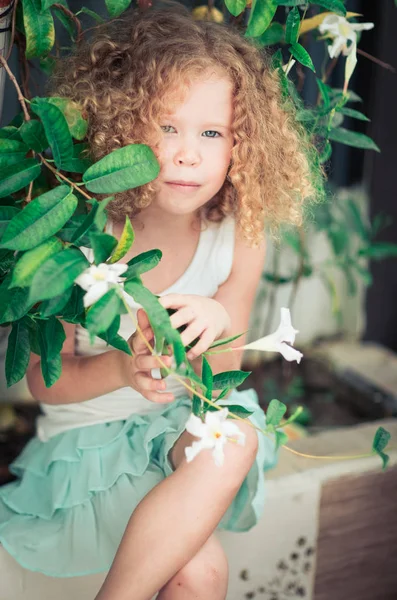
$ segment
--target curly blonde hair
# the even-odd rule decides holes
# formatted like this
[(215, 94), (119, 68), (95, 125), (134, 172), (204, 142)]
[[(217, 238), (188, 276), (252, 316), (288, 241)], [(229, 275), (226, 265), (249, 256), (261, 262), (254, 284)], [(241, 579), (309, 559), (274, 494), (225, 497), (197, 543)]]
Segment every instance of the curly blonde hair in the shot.
[[(305, 129), (296, 121), (292, 104), (284, 99), (280, 88), (279, 73), (271, 66), (270, 57), (228, 26), (208, 21), (194, 21), (188, 11), (179, 5), (169, 5), (144, 11), (129, 11), (121, 18), (99, 27), (91, 40), (80, 45), (72, 55), (60, 62), (51, 82), (51, 93), (69, 98), (76, 102), (89, 122), (88, 139), (92, 159), (97, 160), (116, 149), (132, 143), (152, 143), (159, 131), (159, 119), (171, 103), (178, 100), (176, 93), (209, 69), (223, 72), (233, 84), (234, 117), (232, 131), (234, 141), (230, 170), (222, 188), (214, 199), (205, 205), (203, 217), (211, 221), (218, 221), (233, 213), (245, 239), (255, 245), (263, 236), (265, 225), (273, 228), (281, 223), (301, 224), (304, 200), (316, 197), (320, 186), (314, 180), (322, 176), (313, 156), (315, 151), (309, 140)], [(150, 183), (117, 195), (107, 209), (111, 218), (118, 219), (126, 215), (133, 216), (150, 204), (154, 194), (154, 185)]]

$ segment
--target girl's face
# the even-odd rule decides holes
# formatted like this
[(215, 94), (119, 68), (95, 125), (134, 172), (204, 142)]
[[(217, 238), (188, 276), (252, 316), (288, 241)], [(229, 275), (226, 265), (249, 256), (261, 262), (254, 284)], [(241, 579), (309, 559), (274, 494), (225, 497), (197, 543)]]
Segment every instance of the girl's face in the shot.
[(161, 167), (160, 173), (155, 183), (156, 191), (155, 205), (166, 212), (177, 215), (190, 214), (206, 204), (221, 188), (226, 177), (231, 158), (233, 139), (231, 131), (233, 115), (232, 96), (232, 85), (229, 79), (220, 75), (212, 74), (205, 78), (192, 82), (183, 101), (175, 106), (172, 113), (163, 117), (160, 123), (163, 134), (156, 151)]

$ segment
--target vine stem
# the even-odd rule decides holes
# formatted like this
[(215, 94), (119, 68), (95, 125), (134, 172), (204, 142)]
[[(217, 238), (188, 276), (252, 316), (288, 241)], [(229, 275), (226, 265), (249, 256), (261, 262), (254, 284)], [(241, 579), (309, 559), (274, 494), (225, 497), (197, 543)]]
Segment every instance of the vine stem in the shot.
[(26, 102), (21, 90), (15, 77), (10, 69), (6, 60), (1, 54), (0, 56), (0, 62), (7, 73), (16, 89), (18, 99), (21, 104), (24, 113), (25, 121), (30, 121), (31, 117), (30, 116), (26, 106)]
[(38, 154), (38, 155), (45, 166), (55, 174), (73, 187), (79, 191), (79, 193), (86, 197), (87, 199), (92, 200), (92, 197), (83, 190), (76, 184), (61, 173), (50, 164), (42, 155), (43, 154)]
[[(160, 366), (170, 375), (185, 387), (189, 391), (196, 395), (202, 400), (218, 410), (222, 410), (225, 406), (220, 406), (211, 401), (202, 394), (193, 388), (180, 377), (167, 367), (158, 355), (155, 354), (154, 349), (146, 338), (136, 319), (134, 314), (123, 296), (122, 298), (123, 303), (136, 328), (136, 330), (141, 337), (146, 346), (151, 353), (157, 360)], [(285, 450), (293, 454), (306, 458), (325, 460), (344, 460), (364, 458), (375, 456), (375, 452), (359, 455), (335, 456), (323, 455), (325, 456), (314, 455), (302, 453), (291, 448), (285, 445), (281, 445)], [(242, 418), (230, 412), (229, 415), (234, 419), (242, 421), (247, 423), (256, 430), (263, 434), (267, 437), (271, 437), (268, 432), (254, 425), (252, 422), (247, 419)], [(232, 347), (228, 351), (234, 350)]]

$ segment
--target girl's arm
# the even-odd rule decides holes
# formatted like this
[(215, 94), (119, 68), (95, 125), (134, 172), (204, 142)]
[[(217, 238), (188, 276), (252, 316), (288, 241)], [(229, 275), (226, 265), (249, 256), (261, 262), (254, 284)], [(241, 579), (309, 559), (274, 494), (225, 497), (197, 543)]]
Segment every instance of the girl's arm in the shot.
[[(230, 317), (231, 325), (229, 330), (223, 332), (222, 337), (230, 337), (238, 334), (247, 331), (253, 304), (264, 266), (265, 258), (265, 241), (257, 248), (248, 247), (243, 240), (236, 238), (232, 270), (227, 280), (219, 289), (213, 299), (223, 305)], [(238, 370), (241, 366), (243, 351), (235, 351), (228, 353), (207, 356), (213, 371), (217, 373), (230, 370)], [(239, 347), (246, 343), (246, 335), (243, 335), (229, 345), (218, 348)], [(201, 356), (192, 362), (197, 373), (201, 373)]]
[(64, 404), (85, 401), (113, 391), (126, 385), (121, 367), (120, 352), (116, 350), (111, 350), (95, 356), (76, 356), (74, 347), (75, 341), (75, 325), (63, 321), (66, 337), (62, 351), (62, 375), (52, 387), (46, 388), (41, 372), (40, 357), (32, 353), (27, 373), (27, 381), (32, 396), (38, 401), (51, 404)]

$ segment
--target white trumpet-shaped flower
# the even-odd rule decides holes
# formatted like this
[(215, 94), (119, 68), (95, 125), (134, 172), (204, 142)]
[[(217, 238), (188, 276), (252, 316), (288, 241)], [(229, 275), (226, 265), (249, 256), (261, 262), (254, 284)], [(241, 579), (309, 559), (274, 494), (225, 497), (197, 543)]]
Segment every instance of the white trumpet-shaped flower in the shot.
[(126, 264), (110, 264), (102, 263), (98, 265), (92, 265), (88, 268), (75, 279), (75, 282), (86, 291), (83, 299), (84, 305), (86, 308), (90, 306), (98, 300), (115, 284), (121, 283), (124, 280), (119, 276), (126, 271), (128, 267)]
[(303, 356), (303, 354), (290, 346), (295, 343), (295, 335), (299, 332), (293, 328), (289, 309), (285, 308), (281, 308), (281, 321), (277, 330), (273, 333), (253, 342), (241, 347), (241, 349), (247, 349), (265, 351), (279, 352), (288, 361), (292, 361), (296, 360), (298, 364)]
[(198, 441), (193, 442), (192, 446), (185, 448), (185, 453), (187, 462), (191, 462), (202, 450), (211, 448), (216, 466), (222, 466), (224, 461), (224, 445), (230, 440), (241, 445), (245, 445), (245, 435), (236, 424), (229, 420), (227, 420), (228, 408), (223, 408), (214, 412), (206, 411), (204, 423), (199, 417), (191, 414), (186, 424), (186, 430), (197, 438), (202, 438)]
[(328, 50), (330, 58), (335, 58), (342, 54), (347, 57), (345, 69), (345, 89), (357, 63), (357, 31), (369, 30), (374, 27), (374, 23), (370, 22), (364, 23), (351, 23), (344, 17), (334, 14), (330, 14), (325, 17), (319, 27), (320, 33), (332, 39), (333, 43), (328, 46)]
[(285, 75), (288, 75), (294, 65), (295, 65), (296, 61), (295, 59), (291, 59), (289, 62), (282, 66), (283, 72), (284, 70)]

